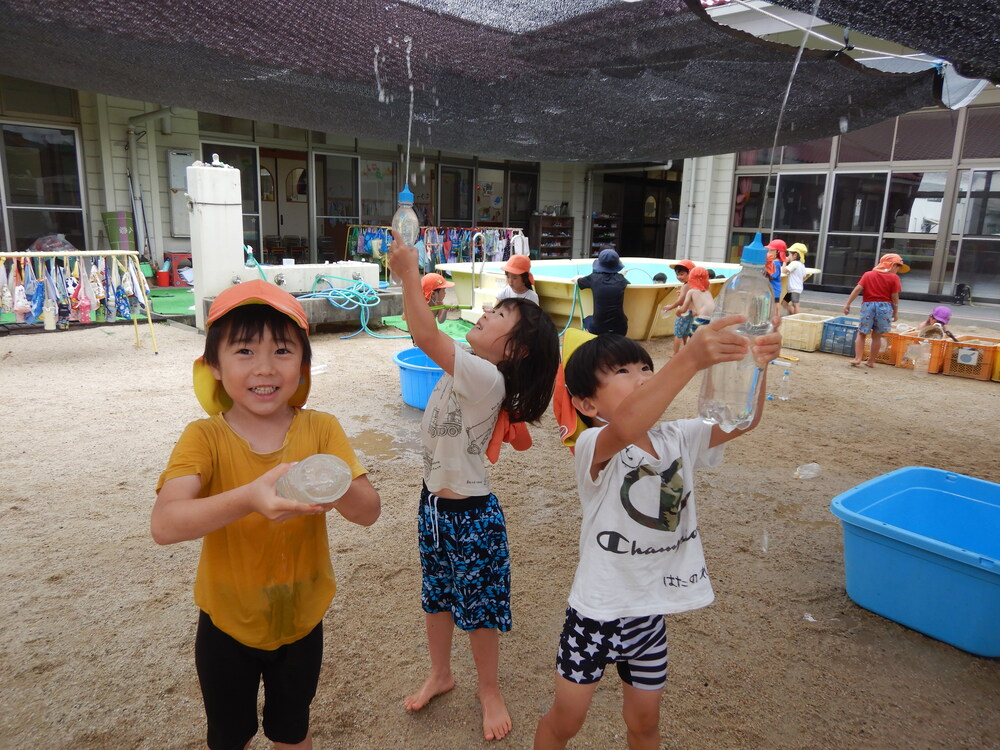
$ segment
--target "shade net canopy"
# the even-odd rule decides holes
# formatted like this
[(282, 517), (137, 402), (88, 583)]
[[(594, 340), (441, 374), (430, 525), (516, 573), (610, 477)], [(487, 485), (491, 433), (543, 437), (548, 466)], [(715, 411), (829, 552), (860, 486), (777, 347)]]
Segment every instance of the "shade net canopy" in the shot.
[(786, 107), (781, 106), (799, 49), (770, 43), (712, 22), (696, 0), (411, 0), (0, 0), (0, 72), (26, 79), (139, 100), (401, 144), (412, 134), (412, 147), (508, 159), (590, 163), (659, 161), (772, 146), (781, 112), (779, 144), (801, 142), (871, 125), (901, 113), (938, 103), (935, 71), (896, 75), (869, 70), (841, 55), (806, 50), (797, 66)]
[[(821, 0), (817, 14), (822, 19), (884, 40), (896, 42), (912, 49), (937, 56), (952, 63), (961, 74), (970, 78), (984, 78), (1000, 85), (1000, 4), (995, 0), (885, 0), (879, 3), (868, 0)], [(775, 4), (806, 13), (812, 13), (815, 0), (769, 0)]]

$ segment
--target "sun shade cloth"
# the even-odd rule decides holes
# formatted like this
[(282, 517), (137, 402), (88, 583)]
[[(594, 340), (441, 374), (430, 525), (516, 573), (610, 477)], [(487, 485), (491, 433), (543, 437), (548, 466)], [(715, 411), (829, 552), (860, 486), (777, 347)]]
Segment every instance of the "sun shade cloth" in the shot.
[[(937, 56), (952, 62), (962, 75), (972, 78), (985, 78), (1000, 85), (1000, 9), (996, 0), (911, 0), (891, 2), (875, 2), (871, 0), (821, 0), (818, 16), (826, 21), (882, 39), (902, 44), (914, 50)], [(775, 4), (810, 14), (814, 4), (813, 0), (769, 0)]]
[[(0, 72), (30, 80), (156, 103), (405, 145), (413, 90), (412, 151), (437, 150), (532, 161), (641, 162), (725, 153), (770, 146), (797, 48), (765, 42), (714, 23), (694, 0), (415, 0), (128, 0), (0, 0)], [(875, 124), (895, 115), (937, 103), (934, 70), (909, 75), (873, 72), (841, 55), (806, 51), (797, 70), (778, 144), (801, 142)]]

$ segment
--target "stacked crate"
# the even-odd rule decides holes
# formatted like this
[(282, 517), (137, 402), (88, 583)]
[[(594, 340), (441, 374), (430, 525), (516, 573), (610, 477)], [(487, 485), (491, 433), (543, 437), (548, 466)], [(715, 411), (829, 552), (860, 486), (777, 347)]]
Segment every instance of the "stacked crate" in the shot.
[(981, 380), (989, 380), (994, 374), (994, 364), (999, 352), (1000, 339), (975, 336), (960, 336), (957, 341), (948, 341), (943, 367), (944, 374)]
[(896, 366), (913, 370), (914, 364), (911, 347), (927, 344), (930, 348), (930, 358), (928, 363), (927, 372), (933, 374), (942, 372), (945, 355), (948, 349), (949, 339), (936, 339), (922, 338), (915, 332), (907, 332), (899, 335), (898, 341)]
[(819, 350), (830, 353), (851, 356), (855, 355), (855, 339), (860, 320), (856, 318), (845, 317), (841, 316), (829, 319), (823, 323), (823, 330)]
[(803, 351), (815, 351), (820, 347), (823, 331), (823, 325), (826, 321), (833, 320), (832, 316), (824, 316), (806, 313), (799, 313), (783, 317), (781, 323), (782, 346)]

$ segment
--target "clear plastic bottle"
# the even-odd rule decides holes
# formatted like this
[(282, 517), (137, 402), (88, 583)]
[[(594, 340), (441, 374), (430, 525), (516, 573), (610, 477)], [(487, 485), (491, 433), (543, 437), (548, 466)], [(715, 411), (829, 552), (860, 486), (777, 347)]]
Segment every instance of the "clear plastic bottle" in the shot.
[(791, 396), (790, 371), (786, 369), (783, 374), (779, 383), (778, 390), (778, 399), (784, 401), (790, 400)]
[(340, 498), (348, 489), (352, 481), (350, 468), (342, 459), (330, 454), (315, 454), (300, 461), (278, 480), (276, 487), (277, 494), (289, 499), (315, 504), (332, 502)]
[(913, 376), (920, 378), (925, 378), (928, 374), (931, 357), (931, 342), (922, 339), (919, 344), (910, 348), (915, 348), (913, 360)]
[[(741, 361), (718, 363), (705, 371), (699, 396), (699, 413), (704, 420), (718, 424), (723, 431), (728, 432), (749, 426), (755, 417), (759, 393), (764, 376), (753, 357), (751, 350)], [(770, 282), (764, 274), (766, 252), (758, 232), (752, 242), (743, 248), (741, 271), (726, 281), (716, 301), (713, 319), (735, 314), (747, 315), (747, 320), (738, 327), (737, 331), (751, 338), (770, 332), (773, 301), (773, 293)]]
[[(419, 238), (420, 220), (413, 208), (414, 195), (405, 184), (403, 189), (398, 193), (398, 207), (391, 221), (391, 226), (404, 243), (411, 246), (415, 244)], [(394, 283), (399, 283), (399, 279), (393, 273), (392, 278)]]
[(42, 316), (43, 322), (43, 328), (50, 331), (56, 329), (56, 303), (52, 297), (46, 296), (43, 305), (43, 312)]

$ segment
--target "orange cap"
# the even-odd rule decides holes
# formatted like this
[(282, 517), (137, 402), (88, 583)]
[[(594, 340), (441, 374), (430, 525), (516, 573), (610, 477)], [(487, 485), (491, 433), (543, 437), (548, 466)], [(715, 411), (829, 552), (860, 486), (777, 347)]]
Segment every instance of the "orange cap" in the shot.
[(506, 272), (520, 275), (528, 272), (529, 280), (534, 285), (534, 280), (533, 276), (530, 272), (531, 263), (529, 257), (525, 255), (516, 254), (511, 256), (507, 263), (500, 269)]
[(689, 272), (696, 267), (693, 261), (685, 259), (677, 262), (677, 263), (668, 265), (670, 268), (676, 270), (679, 266), (685, 269)]
[[(308, 318), (302, 305), (295, 297), (271, 283), (263, 280), (254, 280), (229, 287), (219, 294), (212, 303), (206, 321), (206, 330), (216, 321), (235, 308), (243, 305), (260, 304), (267, 305), (285, 314), (298, 326), (308, 333)], [(197, 399), (208, 414), (213, 415), (227, 411), (233, 404), (232, 400), (203, 358), (199, 357), (193, 364), (193, 384)], [(289, 400), (289, 405), (296, 407), (305, 405), (311, 385), (310, 367), (304, 364), (301, 371), (300, 384)]]
[(900, 267), (897, 272), (900, 273), (906, 273), (910, 271), (910, 267), (904, 263), (900, 255), (893, 253), (889, 253), (881, 255), (879, 263), (872, 269), (881, 272), (889, 272), (894, 264), (898, 264)]
[(421, 282), (422, 289), (425, 299), (429, 301), (432, 294), (438, 289), (453, 287), (454, 283), (446, 280), (441, 274), (435, 273), (428, 273), (422, 277)]
[(700, 267), (695, 267), (690, 272), (688, 279), (688, 283), (691, 288), (701, 291), (706, 291), (709, 286), (709, 278), (707, 269)]

